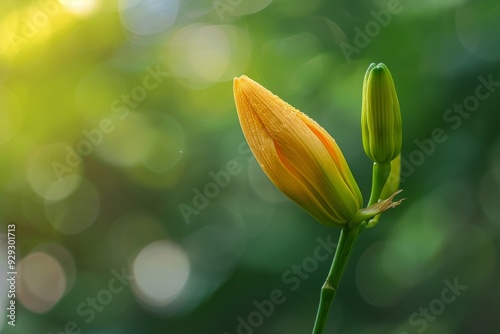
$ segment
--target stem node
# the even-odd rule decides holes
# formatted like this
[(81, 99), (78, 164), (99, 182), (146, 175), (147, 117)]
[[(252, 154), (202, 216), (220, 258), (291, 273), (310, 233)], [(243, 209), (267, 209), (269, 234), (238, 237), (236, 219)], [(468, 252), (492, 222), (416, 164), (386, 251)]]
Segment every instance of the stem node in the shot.
[(364, 223), (353, 228), (346, 226), (341, 232), (338, 245), (334, 257), (330, 271), (326, 280), (321, 289), (320, 300), (316, 319), (312, 334), (322, 334), (326, 325), (328, 319), (328, 315), (339, 285), (340, 280), (349, 260), (353, 249), (360, 234), (364, 228), (365, 224)]

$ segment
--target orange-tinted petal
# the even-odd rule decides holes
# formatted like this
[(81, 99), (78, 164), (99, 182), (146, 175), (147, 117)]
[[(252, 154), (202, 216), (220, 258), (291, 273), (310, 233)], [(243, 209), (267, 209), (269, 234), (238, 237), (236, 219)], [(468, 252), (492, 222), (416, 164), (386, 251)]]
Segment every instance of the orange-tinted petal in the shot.
[(248, 143), (261, 167), (276, 186), (325, 225), (340, 225), (346, 223), (362, 205), (361, 193), (338, 146), (323, 128), (307, 116), (291, 106), (254, 81), (245, 76), (234, 79), (234, 94), (241, 126)]

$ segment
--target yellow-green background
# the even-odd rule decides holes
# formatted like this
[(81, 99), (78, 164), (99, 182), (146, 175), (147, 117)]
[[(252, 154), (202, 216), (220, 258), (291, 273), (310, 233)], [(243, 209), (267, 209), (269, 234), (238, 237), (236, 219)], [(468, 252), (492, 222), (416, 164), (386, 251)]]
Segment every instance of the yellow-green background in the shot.
[[(397, 87), (404, 125), (403, 160), (418, 159), (416, 142), (430, 139), (435, 128), (443, 129), (446, 139), (404, 176), (404, 204), (384, 215), (378, 227), (363, 234), (344, 276), (326, 333), (380, 334), (429, 333), (499, 333), (500, 165), (500, 87), (496, 87), (459, 125), (444, 118), (448, 109), (475, 95), (481, 77), (500, 82), (500, 6), (496, 1), (430, 0), (381, 1), (271, 0), (59, 0), (24, 1), (1, 0), (0, 11), (0, 233), (7, 233), (7, 224), (16, 223), (18, 277), (16, 328), (6, 324), (7, 284), (3, 278), (1, 282), (1, 333), (60, 333), (71, 320), (79, 324), (82, 333), (237, 333), (238, 317), (246, 318), (277, 288), (287, 298), (253, 333), (310, 333), (320, 290), (331, 260), (321, 261), (294, 292), (281, 276), (313, 255), (319, 238), (336, 240), (340, 231), (322, 226), (273, 188), (245, 147), (232, 98), (232, 77), (247, 74), (319, 122), (331, 133), (342, 149), (367, 201), (371, 180), (371, 165), (361, 146), (360, 119), (362, 77), (370, 62), (384, 62), (390, 68)], [(88, 324), (77, 312), (78, 305), (106, 290), (115, 270), (137, 275)], [(86, 138), (82, 131), (91, 131), (111, 116), (114, 128), (59, 180), (54, 171), (54, 162), (65, 163), (68, 146), (74, 149)], [(178, 205), (191, 205), (197, 189), (201, 191), (234, 159), (238, 170), (205, 208), (185, 219)], [(121, 120), (113, 110), (114, 101), (142, 84), (149, 68), (170, 73), (135, 106)], [(445, 286), (455, 280), (468, 287), (424, 328), (410, 323), (410, 316), (439, 298)], [(399, 11), (348, 59), (342, 53), (342, 42), (355, 46), (356, 34), (389, 6), (396, 6)], [(0, 267), (3, 276), (7, 261), (3, 238)]]

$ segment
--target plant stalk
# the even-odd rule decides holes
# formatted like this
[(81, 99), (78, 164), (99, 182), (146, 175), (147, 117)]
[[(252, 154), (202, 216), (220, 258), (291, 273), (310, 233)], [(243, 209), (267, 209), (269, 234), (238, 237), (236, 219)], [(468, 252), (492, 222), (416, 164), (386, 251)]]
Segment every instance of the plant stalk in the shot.
[(322, 334), (327, 322), (330, 309), (334, 299), (343, 273), (349, 261), (349, 259), (360, 234), (366, 225), (363, 223), (353, 228), (346, 226), (341, 232), (339, 240), (330, 271), (324, 284), (321, 289), (320, 300), (312, 334)]
[[(352, 227), (347, 226), (342, 229), (339, 240), (330, 271), (324, 284), (321, 289), (320, 300), (316, 318), (312, 334), (323, 334), (328, 318), (329, 312), (337, 291), (343, 273), (346, 268), (355, 245), (358, 239), (360, 234), (366, 226), (367, 222), (365, 221), (358, 226)], [(391, 167), (389, 163), (382, 164), (374, 163), (373, 170), (372, 187), (368, 207), (378, 202), (380, 195), (389, 176)]]
[(368, 207), (378, 202), (379, 199), (385, 184), (389, 176), (391, 171), (391, 167), (390, 163), (378, 163), (374, 162), (372, 172), (372, 185), (370, 197), (369, 202), (367, 207)]

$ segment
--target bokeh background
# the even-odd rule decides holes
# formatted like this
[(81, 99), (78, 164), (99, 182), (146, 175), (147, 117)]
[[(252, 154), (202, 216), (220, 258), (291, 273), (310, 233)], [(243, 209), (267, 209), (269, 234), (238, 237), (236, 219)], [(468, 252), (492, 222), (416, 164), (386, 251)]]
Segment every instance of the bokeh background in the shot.
[(362, 149), (360, 127), (361, 88), (364, 73), (371, 61), (388, 64), (397, 86), (404, 123), (402, 186), (406, 202), (383, 216), (379, 225), (363, 234), (344, 277), (332, 311), (327, 332), (366, 334), (453, 333), (500, 333), (499, 307), (500, 243), (500, 6), (497, 1), (376, 0), (359, 2), (315, 0), (1, 0), (0, 5), (0, 212), (2, 242), (0, 263), (3, 278), (7, 270), (7, 224), (16, 224), (17, 299), (16, 327), (7, 325), (8, 283), (0, 279), (1, 333), (218, 333), (310, 333), (321, 287), (333, 257), (323, 258), (341, 231), (320, 225), (273, 187), (258, 167), (243, 139), (232, 98), (232, 77), (247, 74), (322, 124), (339, 143), (367, 200), (371, 181), (371, 164)]

